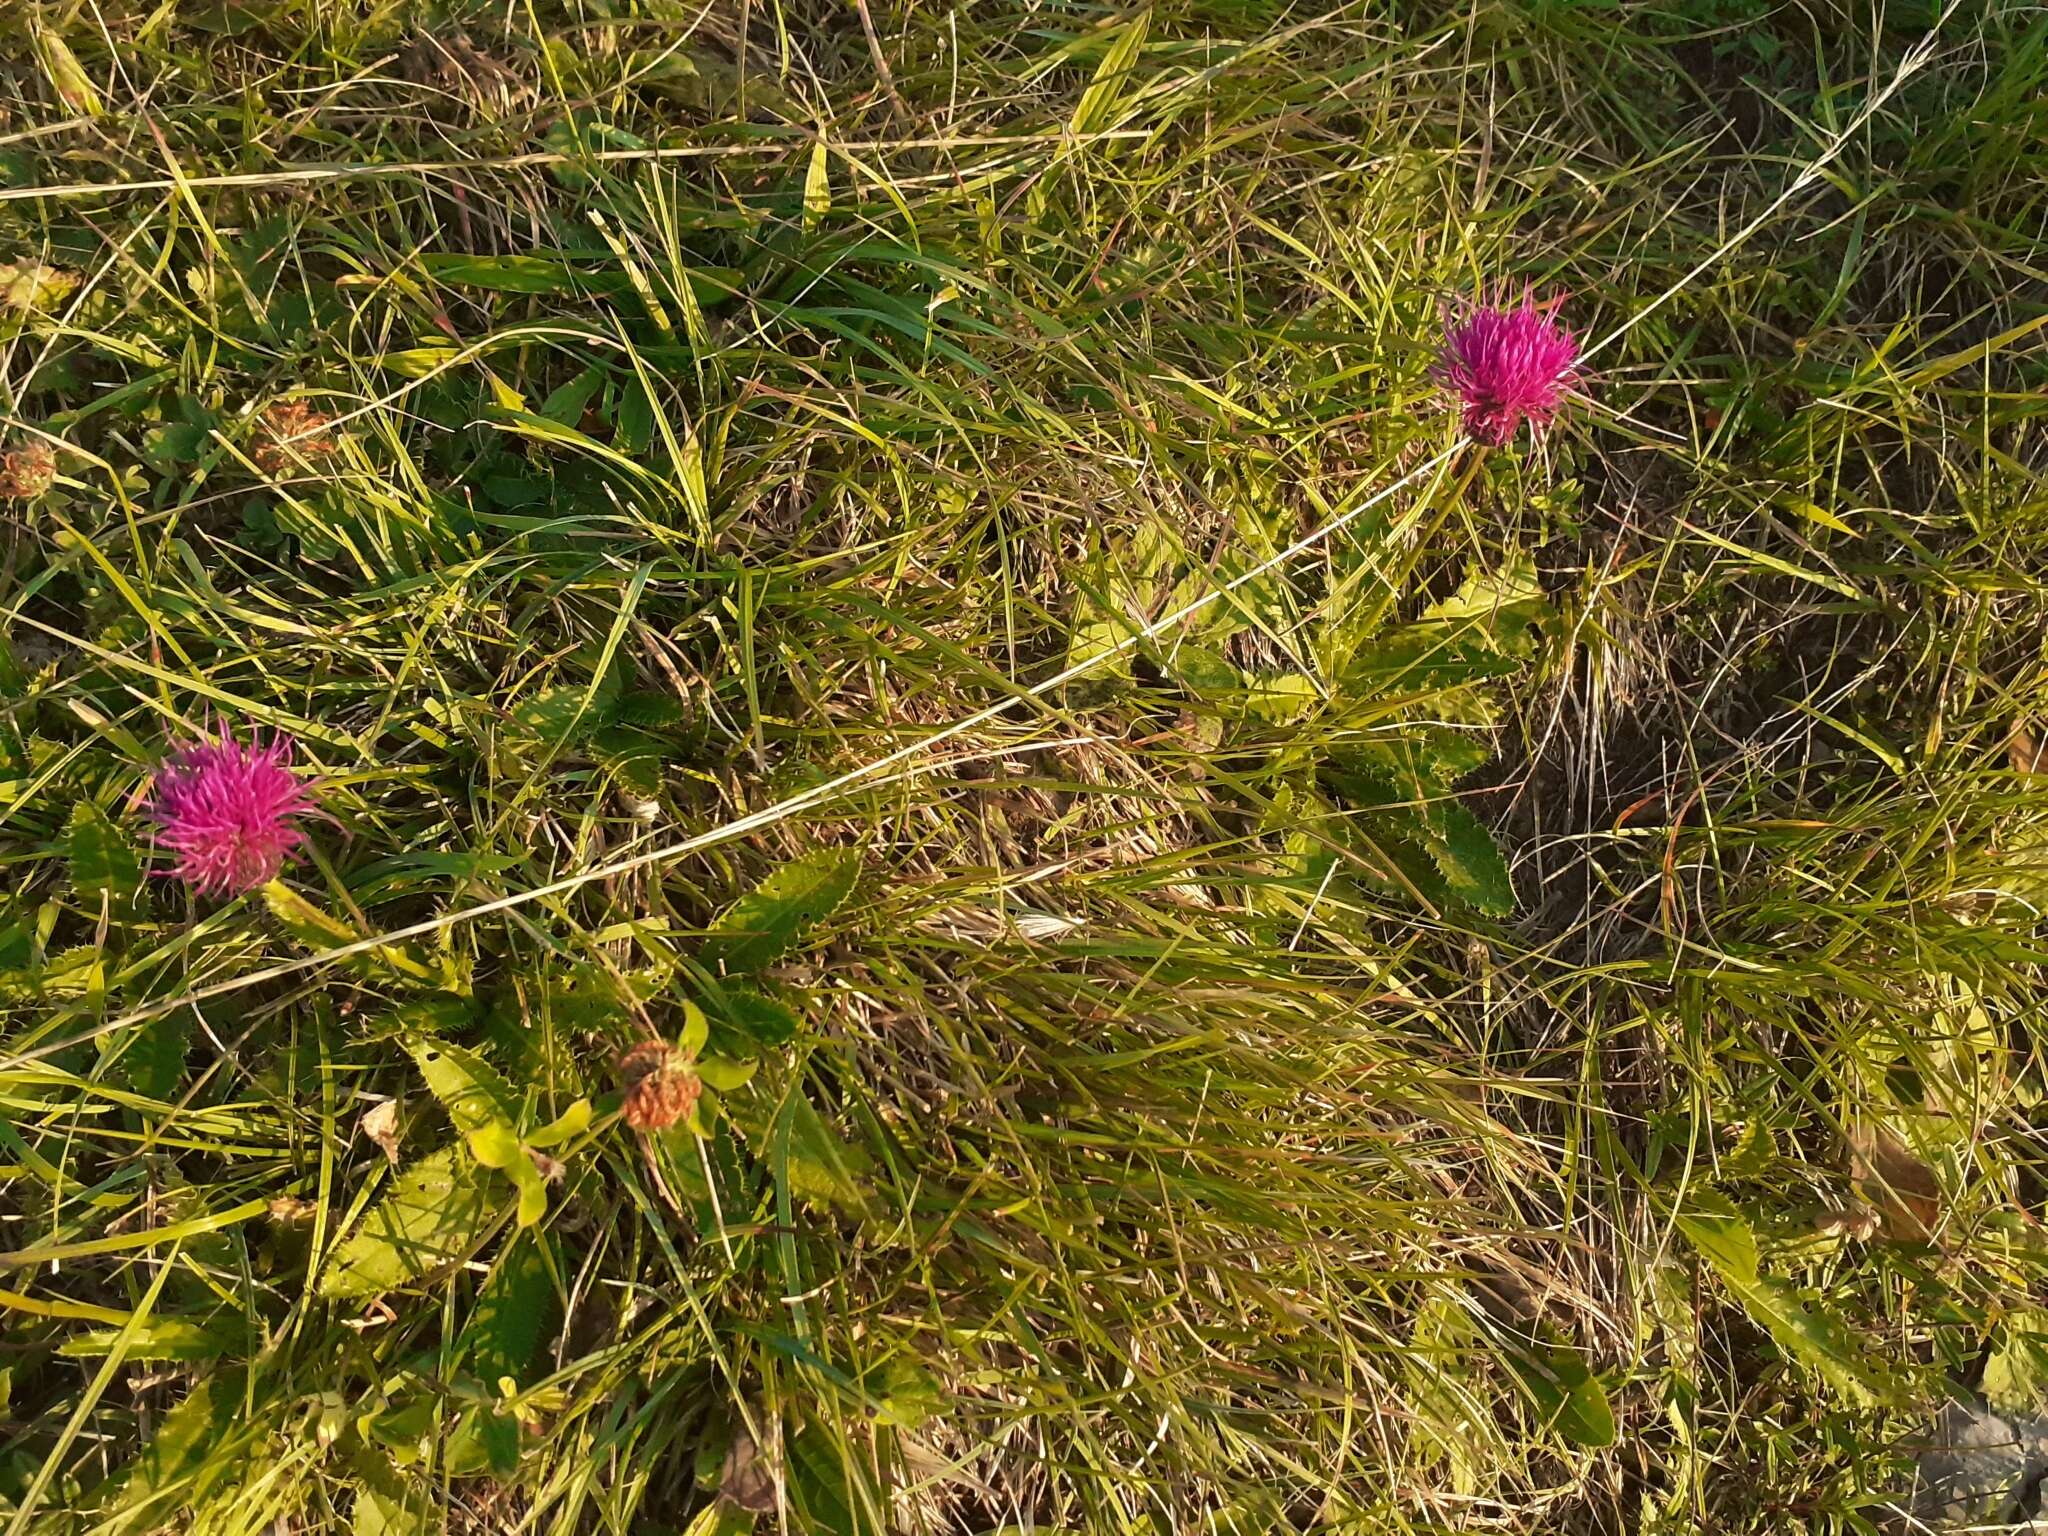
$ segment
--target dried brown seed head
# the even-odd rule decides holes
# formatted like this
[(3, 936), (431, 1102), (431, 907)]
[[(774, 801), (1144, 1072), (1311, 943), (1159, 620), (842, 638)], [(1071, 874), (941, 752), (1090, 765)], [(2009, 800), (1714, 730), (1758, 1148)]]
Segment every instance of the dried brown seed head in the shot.
[(628, 1091), (623, 1108), (623, 1117), (634, 1129), (645, 1132), (665, 1129), (687, 1118), (695, 1106), (701, 1092), (701, 1081), (692, 1073), (671, 1066), (645, 1075)]
[(57, 460), (54, 452), (46, 443), (36, 442), (0, 455), (0, 499), (15, 500), (31, 500), (44, 494), (54, 485), (57, 471)]
[(336, 452), (336, 441), (325, 429), (335, 420), (300, 399), (276, 403), (266, 408), (258, 420), (251, 455), (258, 468), (268, 474), (280, 474), (292, 468), (297, 461), (324, 457)]

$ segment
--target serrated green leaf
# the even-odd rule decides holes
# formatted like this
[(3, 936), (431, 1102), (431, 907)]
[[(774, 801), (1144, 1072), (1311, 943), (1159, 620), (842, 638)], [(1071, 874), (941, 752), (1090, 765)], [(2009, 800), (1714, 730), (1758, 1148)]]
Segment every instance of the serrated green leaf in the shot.
[(97, 908), (103, 895), (124, 903), (135, 895), (143, 882), (139, 855), (126, 836), (93, 802), (82, 800), (74, 804), (67, 834), (67, 848), (72, 885), (77, 894)]
[(1745, 1179), (1759, 1177), (1774, 1165), (1777, 1155), (1775, 1139), (1769, 1124), (1761, 1117), (1752, 1117), (1744, 1126), (1739, 1137), (1719, 1159), (1718, 1176), (1723, 1179)]
[(622, 693), (615, 708), (615, 717), (619, 724), (647, 731), (669, 730), (688, 719), (688, 711), (683, 702), (672, 695), (647, 689), (634, 689)]
[(1496, 569), (1472, 568), (1456, 593), (1428, 607), (1423, 619), (1448, 624), (1469, 624), (1484, 632), (1495, 650), (1507, 655), (1520, 648), (1530, 626), (1546, 615), (1548, 607), (1532, 558), (1518, 552)]
[(460, 1334), (457, 1349), (469, 1373), (494, 1389), (502, 1377), (524, 1382), (537, 1355), (557, 1303), (541, 1235), (529, 1232), (509, 1244), (481, 1288), (472, 1311)]
[(750, 988), (726, 988), (719, 999), (722, 1009), (722, 1021), (755, 1045), (772, 1048), (787, 1044), (797, 1036), (801, 1026), (798, 1016), (785, 1005)]
[(224, 1375), (239, 1383), (240, 1373), (230, 1372), (208, 1376), (163, 1416), (131, 1468), (115, 1474), (120, 1486), (118, 1504), (129, 1509), (151, 1501), (196, 1473), (205, 1479), (207, 1464), (238, 1424), (245, 1401), (239, 1386), (225, 1387)]
[(270, 914), (294, 937), (313, 952), (344, 946), (362, 937), (352, 926), (332, 916), (282, 882), (273, 880), (264, 886), (261, 891)]
[[(270, 915), (310, 952), (318, 953), (352, 944), (367, 937), (353, 926), (327, 912), (280, 880), (272, 880), (260, 889)], [(371, 970), (381, 968), (411, 981), (448, 984), (455, 979), (443, 968), (437, 969), (403, 946), (385, 943), (351, 958), (358, 967)]]
[(157, 1100), (169, 1100), (182, 1080), (195, 1016), (189, 1008), (176, 1008), (138, 1024), (119, 1058), (119, 1070), (130, 1087), (138, 1093)]
[(473, 1051), (444, 1041), (429, 1039), (409, 1039), (404, 1043), (431, 1091), (447, 1110), (458, 1131), (467, 1136), (501, 1124), (508, 1133), (514, 1132), (520, 1116), (520, 1098), (493, 1067)]
[(603, 679), (596, 685), (559, 685), (546, 688), (511, 708), (510, 718), (517, 726), (552, 745), (579, 740), (596, 732), (609, 722), (611, 703), (616, 693), (609, 695)]
[[(194, 1361), (214, 1359), (260, 1342), (260, 1334), (240, 1317), (206, 1319), (155, 1317), (128, 1332), (123, 1359), (142, 1361)], [(122, 1330), (98, 1330), (65, 1338), (58, 1352), (68, 1358), (100, 1358), (112, 1352), (123, 1340)]]
[(799, 858), (779, 868), (751, 892), (736, 901), (714, 921), (701, 953), (705, 964), (735, 973), (760, 969), (788, 949), (804, 931), (835, 911), (854, 891), (860, 867), (859, 855), (849, 850), (824, 849)]
[(403, 1171), (354, 1232), (333, 1249), (319, 1284), (320, 1294), (331, 1299), (362, 1298), (419, 1282), (464, 1259), (494, 1221), (503, 1204), (490, 1182), (477, 1172), (459, 1147), (449, 1146)]
[(1488, 915), (1503, 917), (1514, 910), (1513, 884), (1506, 861), (1485, 826), (1462, 805), (1452, 800), (1431, 801), (1422, 818), (1429, 831), (1428, 848), (1451, 896)]
[(1759, 1255), (1754, 1234), (1747, 1220), (1729, 1199), (1712, 1190), (1693, 1190), (1674, 1218), (1677, 1228), (1723, 1278), (1737, 1284), (1752, 1284), (1758, 1275)]
[(1359, 648), (1351, 655), (1338, 681), (1343, 692), (1355, 699), (1407, 694), (1420, 698), (1515, 673), (1521, 665), (1496, 651), (1485, 636), (1473, 634), (1466, 628), (1431, 623), (1400, 627)]
[(1711, 1191), (1693, 1191), (1674, 1217), (1677, 1228), (1711, 1266), (1754, 1323), (1767, 1332), (1788, 1356), (1814, 1369), (1845, 1394), (1865, 1404), (1892, 1404), (1903, 1400), (1902, 1388), (1889, 1371), (1861, 1345), (1847, 1321), (1817, 1298), (1806, 1298), (1786, 1281), (1759, 1273), (1757, 1244), (1750, 1222), (1725, 1198)]

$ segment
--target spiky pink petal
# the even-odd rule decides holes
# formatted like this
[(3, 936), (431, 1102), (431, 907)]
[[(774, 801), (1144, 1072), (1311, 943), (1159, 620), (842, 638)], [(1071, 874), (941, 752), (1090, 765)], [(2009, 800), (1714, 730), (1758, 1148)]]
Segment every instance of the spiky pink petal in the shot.
[(1448, 319), (1443, 356), (1434, 371), (1436, 378), (1462, 400), (1465, 429), (1476, 441), (1498, 447), (1510, 441), (1525, 418), (1539, 431), (1550, 422), (1576, 380), (1580, 346), (1574, 334), (1554, 320), (1555, 301), (1539, 305), (1527, 291), (1518, 305), (1466, 304)]
[(175, 747), (155, 777), (147, 812), (157, 825), (157, 841), (178, 855), (171, 872), (202, 895), (246, 892), (275, 878), (305, 838), (297, 820), (317, 809), (309, 789), (289, 771), (296, 745), (288, 735), (254, 733), (246, 746), (223, 723), (216, 738), (181, 743)]

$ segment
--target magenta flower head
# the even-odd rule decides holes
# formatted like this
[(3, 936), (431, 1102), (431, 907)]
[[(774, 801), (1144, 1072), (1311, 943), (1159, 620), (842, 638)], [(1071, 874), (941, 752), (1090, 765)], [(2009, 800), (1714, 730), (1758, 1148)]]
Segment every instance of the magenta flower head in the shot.
[(1580, 348), (1576, 337), (1552, 318), (1558, 300), (1539, 305), (1526, 289), (1520, 303), (1511, 307), (1480, 302), (1466, 304), (1447, 319), (1445, 348), (1433, 375), (1462, 400), (1465, 430), (1476, 440), (1493, 447), (1508, 444), (1525, 418), (1539, 430), (1549, 423), (1575, 382)]
[(254, 733), (246, 746), (222, 723), (217, 737), (178, 744), (156, 774), (146, 812), (157, 825), (157, 840), (178, 855), (172, 872), (202, 895), (241, 893), (274, 879), (305, 838), (297, 819), (316, 811), (311, 791), (289, 771), (295, 747), (289, 736)]

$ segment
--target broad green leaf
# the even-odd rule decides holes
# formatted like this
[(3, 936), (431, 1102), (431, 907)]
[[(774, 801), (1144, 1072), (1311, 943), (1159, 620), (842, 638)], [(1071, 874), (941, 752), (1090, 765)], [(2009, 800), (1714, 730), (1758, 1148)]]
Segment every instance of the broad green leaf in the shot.
[(564, 157), (563, 161), (550, 167), (550, 174), (564, 187), (574, 190), (590, 185), (597, 154), (613, 151), (645, 150), (647, 142), (638, 136), (591, 114), (587, 109), (579, 109), (558, 119), (545, 135), (544, 142), (547, 149)]
[(1431, 802), (1423, 817), (1430, 831), (1429, 851), (1451, 895), (1479, 911), (1494, 916), (1506, 916), (1514, 907), (1513, 887), (1508, 866), (1485, 826), (1462, 805), (1449, 799)]
[(589, 403), (605, 381), (604, 370), (594, 365), (587, 368), (549, 394), (540, 406), (538, 416), (574, 429), (581, 421)]
[(758, 1058), (738, 1061), (716, 1055), (703, 1057), (695, 1063), (696, 1071), (706, 1087), (718, 1092), (731, 1092), (742, 1086), (754, 1076), (760, 1065)]
[(720, 1498), (700, 1510), (685, 1530), (682, 1536), (750, 1536), (755, 1529), (756, 1517), (752, 1512), (740, 1508), (728, 1500)]
[(501, 1171), (511, 1170), (519, 1163), (526, 1160), (525, 1151), (516, 1133), (508, 1123), (502, 1120), (493, 1120), (465, 1136), (465, 1141), (477, 1162), (484, 1167)]
[(944, 1392), (931, 1372), (910, 1355), (898, 1355), (883, 1369), (880, 1385), (880, 1401), (876, 1416), (878, 1421), (914, 1432), (942, 1412), (946, 1401)]
[(362, 1298), (419, 1282), (464, 1259), (493, 1223), (502, 1203), (491, 1183), (475, 1170), (460, 1148), (450, 1145), (400, 1173), (380, 1202), (369, 1211), (355, 1232), (333, 1249), (320, 1282), (320, 1294), (331, 1299)]
[(352, 1536), (439, 1536), (442, 1524), (432, 1513), (432, 1502), (422, 1490), (404, 1481), (382, 1452), (370, 1448), (353, 1458), (353, 1469), (357, 1476), (356, 1493), (352, 1514)]
[(548, 1148), (570, 1140), (584, 1131), (592, 1120), (593, 1106), (589, 1098), (580, 1098), (573, 1103), (562, 1114), (548, 1124), (526, 1134), (525, 1143), (532, 1148)]
[(480, 1289), (470, 1315), (460, 1334), (457, 1349), (469, 1373), (495, 1391), (502, 1378), (525, 1384), (555, 1311), (556, 1299), (541, 1234), (525, 1234), (510, 1242)]
[(1726, 1197), (1710, 1190), (1698, 1189), (1691, 1191), (1675, 1216), (1676, 1227), (1720, 1275), (1733, 1284), (1752, 1284), (1758, 1275), (1759, 1257), (1755, 1237), (1747, 1220)]
[(684, 1024), (675, 1044), (675, 1050), (686, 1059), (693, 1059), (703, 1051), (709, 1034), (709, 1022), (702, 1008), (693, 1002), (685, 1001), (683, 1005)]
[(1287, 1518), (1284, 1499), (1271, 1487), (1240, 1488), (1227, 1505), (1210, 1513), (1199, 1528), (1204, 1536), (1279, 1536), (1281, 1532), (1291, 1536), (1296, 1526)]
[(521, 1107), (519, 1097), (491, 1065), (473, 1051), (439, 1040), (411, 1039), (404, 1042), (432, 1093), (445, 1107), (458, 1130), (466, 1135), (482, 1131), (497, 1123), (510, 1134), (518, 1124)]
[(119, 1057), (119, 1071), (131, 1089), (152, 1099), (171, 1099), (183, 1077), (195, 1016), (190, 1008), (176, 1008), (136, 1025)]
[(1616, 1427), (1612, 1409), (1601, 1383), (1577, 1351), (1559, 1343), (1532, 1349), (1509, 1349), (1503, 1353), (1525, 1393), (1536, 1406), (1544, 1424), (1569, 1443), (1594, 1448), (1609, 1446), (1615, 1441)]
[(93, 803), (82, 799), (74, 805), (67, 834), (67, 846), (72, 884), (77, 894), (97, 909), (102, 895), (123, 903), (137, 894), (142, 882), (141, 865), (135, 849), (124, 833)]
[(799, 1032), (800, 1022), (796, 1014), (787, 1006), (754, 990), (743, 988), (726, 988), (719, 999), (723, 1009), (723, 1022), (756, 1046), (775, 1047), (789, 1043)]
[(2025, 1306), (2008, 1314), (1999, 1326), (1982, 1376), (1981, 1391), (1987, 1403), (2000, 1414), (2030, 1416), (2048, 1410), (2048, 1310)]
[(52, 310), (79, 286), (80, 278), (76, 275), (36, 261), (0, 263), (0, 311), (32, 312)]
[(563, 258), (533, 254), (487, 256), (452, 253), (428, 252), (419, 258), (428, 276), (439, 282), (497, 292), (533, 295), (552, 295), (625, 288), (624, 274), (592, 274), (579, 270)]
[(751, 892), (736, 901), (714, 921), (701, 953), (705, 964), (732, 972), (753, 971), (768, 964), (789, 948), (804, 931), (835, 911), (854, 891), (860, 867), (859, 855), (849, 850), (822, 849), (783, 865)]
[(1675, 1217), (1676, 1225), (1713, 1268), (1753, 1322), (1766, 1331), (1787, 1355), (1818, 1371), (1830, 1383), (1861, 1403), (1894, 1404), (1902, 1399), (1902, 1387), (1885, 1365), (1866, 1350), (1846, 1320), (1817, 1298), (1805, 1298), (1788, 1282), (1759, 1273), (1757, 1243), (1749, 1222), (1723, 1196), (1705, 1190), (1692, 1192)]
[(808, 1536), (870, 1536), (867, 1528), (854, 1512), (858, 1501), (852, 1498), (848, 1479), (860, 1477), (859, 1465), (836, 1449), (837, 1440), (815, 1424), (805, 1426), (788, 1440), (787, 1482), (793, 1511), (792, 1529), (803, 1531)]

